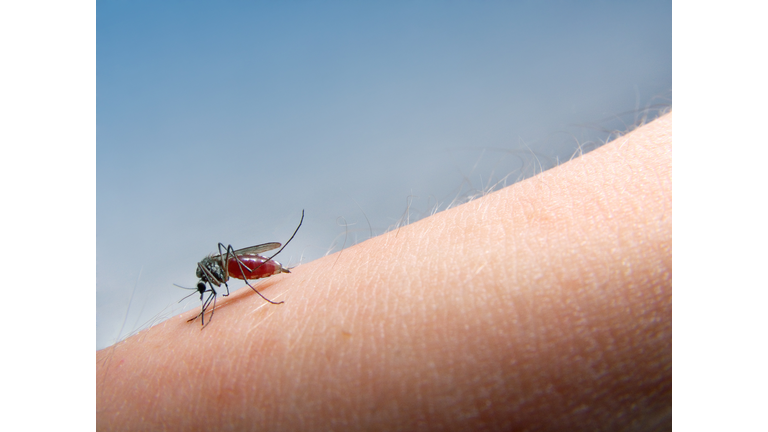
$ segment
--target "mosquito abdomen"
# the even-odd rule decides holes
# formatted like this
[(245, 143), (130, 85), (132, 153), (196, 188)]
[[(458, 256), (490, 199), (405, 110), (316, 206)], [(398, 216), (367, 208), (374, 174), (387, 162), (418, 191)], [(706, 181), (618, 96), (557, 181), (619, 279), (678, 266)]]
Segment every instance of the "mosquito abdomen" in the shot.
[(240, 263), (234, 258), (230, 258), (228, 262), (228, 268), (229, 276), (235, 278), (252, 280), (266, 277), (281, 273), (286, 271), (279, 262), (272, 260), (266, 261), (266, 257), (256, 256), (239, 256)]

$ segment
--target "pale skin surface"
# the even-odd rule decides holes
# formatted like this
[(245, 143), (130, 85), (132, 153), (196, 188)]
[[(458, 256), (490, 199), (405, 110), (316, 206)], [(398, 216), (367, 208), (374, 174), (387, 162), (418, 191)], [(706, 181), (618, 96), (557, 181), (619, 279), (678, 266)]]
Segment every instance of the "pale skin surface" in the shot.
[(202, 331), (200, 321), (188, 323), (196, 310), (180, 315), (110, 348), (97, 352), (97, 422), (99, 430), (416, 430), (671, 430), (672, 201), (671, 184), (671, 113), (588, 154), (522, 182), (347, 249), (342, 252), (295, 268), (292, 274), (277, 275), (255, 285), (268, 297), (286, 304), (269, 305), (247, 287), (219, 300), (213, 322)]

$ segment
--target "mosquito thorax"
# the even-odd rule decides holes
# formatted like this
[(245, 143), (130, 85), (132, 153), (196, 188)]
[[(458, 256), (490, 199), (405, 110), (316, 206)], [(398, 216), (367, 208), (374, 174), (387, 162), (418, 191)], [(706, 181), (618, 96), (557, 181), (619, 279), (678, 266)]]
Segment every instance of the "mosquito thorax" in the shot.
[[(213, 284), (218, 286), (221, 283), (225, 282), (228, 278), (225, 274), (219, 262), (215, 260), (210, 257), (207, 257), (200, 262), (196, 271), (196, 276), (202, 280)], [(200, 266), (204, 267), (213, 277), (216, 280), (207, 280), (210, 278), (203, 271)]]

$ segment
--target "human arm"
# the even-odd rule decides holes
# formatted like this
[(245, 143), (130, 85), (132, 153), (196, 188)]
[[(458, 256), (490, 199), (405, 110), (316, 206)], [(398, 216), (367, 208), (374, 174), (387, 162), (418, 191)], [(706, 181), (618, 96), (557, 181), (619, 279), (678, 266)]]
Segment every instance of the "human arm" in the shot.
[(651, 429), (671, 427), (671, 113), (588, 154), (522, 182), (367, 241), (259, 283), (261, 293), (286, 304), (268, 305), (247, 287), (218, 302), (214, 320), (202, 330), (199, 322), (186, 323), (195, 311), (171, 319), (97, 354), (97, 422), (100, 430), (251, 430), (395, 430), (399, 429), (494, 430), (620, 430), (633, 425)]

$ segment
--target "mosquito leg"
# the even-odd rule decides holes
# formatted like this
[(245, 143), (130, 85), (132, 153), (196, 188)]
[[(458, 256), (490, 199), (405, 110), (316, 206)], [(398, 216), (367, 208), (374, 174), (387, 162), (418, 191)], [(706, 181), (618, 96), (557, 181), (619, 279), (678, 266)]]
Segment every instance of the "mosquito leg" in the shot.
[[(245, 276), (244, 268), (245, 268), (252, 272), (260, 267), (270, 259), (265, 260), (254, 269), (250, 269), (247, 265), (240, 260), (238, 256), (234, 254), (234, 250), (232, 250), (232, 255), (237, 263), (240, 271), (243, 276), (243, 279), (248, 286), (265, 300), (272, 304), (281, 304), (285, 301), (275, 302), (265, 297), (257, 290), (250, 284)], [(231, 255), (230, 254), (230, 250), (233, 247), (230, 245), (227, 250), (227, 256)], [(228, 290), (228, 284), (227, 287)]]
[(219, 257), (220, 261), (219, 264), (221, 268), (225, 275), (225, 282), (229, 278), (228, 265), (227, 266), (230, 256), (230, 250), (233, 256), (237, 257), (234, 255), (234, 249), (231, 244), (225, 247), (226, 253), (226, 257), (222, 252), (222, 248), (225, 246), (220, 242), (218, 243)]
[(216, 312), (216, 291), (214, 291), (213, 294), (213, 308), (211, 308), (211, 315), (212, 316), (208, 317), (208, 324), (210, 324), (213, 319), (213, 313)]
[[(250, 269), (247, 265), (240, 260), (236, 255), (235, 259), (238, 264), (240, 270), (244, 281), (249, 287), (266, 301), (272, 304), (281, 304), (285, 301), (275, 302), (269, 299), (264, 296), (250, 284), (248, 280), (245, 276), (245, 271), (243, 271), (243, 267)], [(254, 269), (250, 271), (252, 272), (261, 267), (265, 263), (272, 259), (270, 258), (266, 259)], [(274, 254), (272, 257), (276, 256), (278, 254)]]
[(214, 296), (214, 303), (215, 301), (216, 292), (212, 285), (220, 286), (221, 283), (224, 283), (227, 289), (227, 294), (224, 295), (229, 296), (229, 290), (226, 281), (229, 277), (225, 266), (222, 270), (225, 272), (225, 276), (224, 281), (219, 281), (219, 279), (215, 276), (204, 266), (200, 263), (198, 263), (198, 267), (202, 272), (206, 278), (203, 280), (207, 280), (211, 290)]
[(229, 278), (228, 261), (229, 263), (230, 256), (235, 257), (236, 261), (241, 262), (237, 256), (233, 247), (231, 244), (226, 247), (226, 255), (224, 259), (220, 258), (225, 255), (222, 252), (222, 247), (224, 247), (223, 243), (218, 243), (218, 247), (220, 260), (220, 266), (223, 272), (225, 277), (223, 282), (226, 288), (227, 292), (226, 294), (223, 294), (223, 296), (229, 296), (230, 293), (228, 285), (226, 282)]
[[(206, 310), (211, 306), (211, 299), (213, 302), (213, 306), (211, 310), (211, 314), (209, 318), (209, 323), (212, 318), (213, 314), (215, 311), (215, 307), (216, 303), (217, 293), (213, 287), (212, 285), (210, 288), (211, 293), (206, 301), (205, 311)], [(206, 325), (204, 321), (204, 312), (203, 314), (202, 325), (204, 326)]]
[[(209, 325), (212, 320), (213, 315), (215, 311), (217, 294), (215, 290), (212, 289), (212, 292), (213, 291), (211, 295), (213, 298), (213, 305), (211, 309), (211, 313), (209, 317)], [(207, 324), (203, 323), (203, 327), (207, 326), (205, 325)]]
[[(254, 269), (252, 269), (245, 264), (237, 255), (232, 245), (227, 246), (226, 263), (228, 263), (230, 255), (234, 258), (239, 265), (242, 273), (243, 267), (244, 267), (250, 271), (254, 271), (260, 267), (263, 263)], [(219, 243), (219, 251), (223, 245), (222, 243)], [(227, 269), (228, 271), (228, 266)]]
[[(236, 252), (230, 244), (227, 248), (227, 258), (226, 262), (229, 262), (230, 251), (231, 251), (231, 255), (235, 260), (238, 265), (240, 271), (244, 276), (245, 272), (244, 269), (246, 269), (250, 272), (253, 272), (265, 264), (269, 260), (262, 261), (259, 265), (252, 269), (245, 263), (234, 253)], [(224, 244), (219, 243), (220, 249)], [(228, 272), (228, 265), (227, 270)]]
[(195, 320), (199, 317), (205, 312), (207, 300), (205, 303), (203, 300), (204, 293), (208, 290), (200, 292), (201, 310), (201, 312), (194, 317), (188, 320), (187, 321), (187, 322), (191, 322)]
[(275, 305), (284, 303), (284, 301), (275, 302), (267, 298), (257, 290), (245, 279), (244, 278), (245, 283), (255, 292), (260, 296), (266, 301), (270, 303)]
[(205, 303), (203, 300), (204, 293), (208, 290), (203, 290), (205, 291), (199, 291), (200, 295), (201, 307), (201, 313), (198, 314), (194, 317), (188, 320), (187, 321), (187, 322), (191, 322), (195, 320), (202, 315), (202, 314), (205, 310)]
[[(215, 299), (216, 292), (211, 285), (211, 288), (200, 292), (201, 308), (201, 312), (197, 315), (186, 322), (191, 322), (195, 320), (199, 317), (201, 317), (204, 324), (204, 314), (210, 305), (213, 296), (214, 301)], [(203, 301), (204, 293), (211, 292), (208, 298)]]
[[(240, 261), (237, 256), (235, 256), (236, 262), (237, 262), (245, 283), (255, 292), (268, 302), (272, 304), (281, 304), (285, 301), (275, 302), (269, 299), (264, 296), (250, 284), (248, 280), (245, 276), (245, 272), (243, 271), (243, 267), (250, 269), (249, 267)], [(259, 268), (262, 265), (268, 261), (264, 261), (255, 268)]]
[[(228, 280), (229, 275), (228, 264), (230, 255), (235, 258), (236, 261), (240, 267), (240, 271), (243, 272), (242, 268), (245, 264), (239, 259), (235, 253), (234, 249), (231, 244), (226, 247), (226, 258), (221, 265), (224, 270)], [(228, 285), (225, 280), (224, 284), (227, 290), (227, 294), (222, 294), (225, 296), (229, 296), (230, 292), (229, 291)], [(219, 248), (220, 256), (222, 256), (221, 249), (223, 245), (221, 242), (218, 246)]]
[(299, 224), (294, 232), (287, 242), (280, 248), (277, 252), (267, 259), (267, 261), (271, 260), (276, 256), (290, 243), (297, 233), (303, 222), (304, 216), (304, 210), (302, 210), (302, 215)]
[[(245, 273), (244, 268), (249, 270), (252, 272), (259, 268), (272, 258), (267, 258), (263, 261), (257, 266), (253, 270), (244, 263), (235, 255), (234, 256), (235, 260), (243, 277), (244, 282), (255, 292), (259, 295), (266, 301), (272, 304), (281, 304), (285, 301), (275, 302), (269, 299), (264, 296), (250, 284), (248, 280), (245, 276), (246, 272)], [(274, 254), (273, 257), (277, 255), (278, 254)]]

